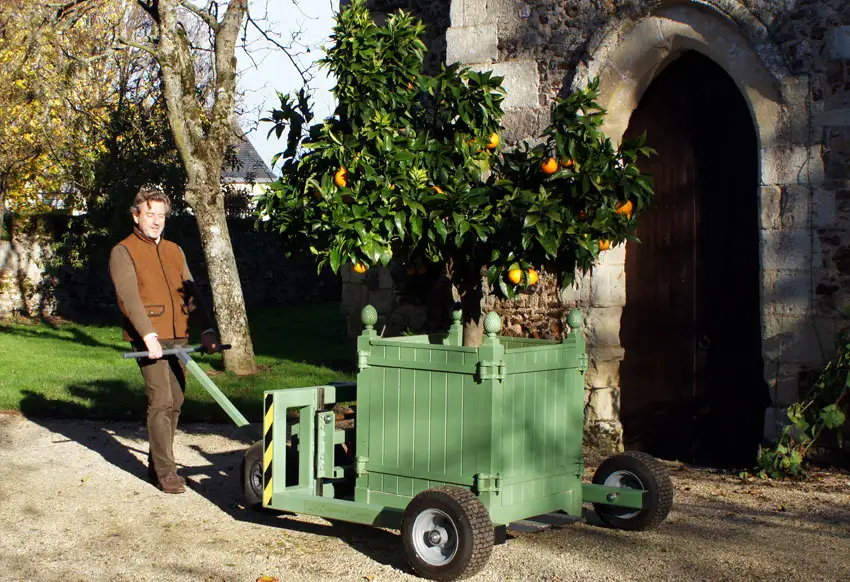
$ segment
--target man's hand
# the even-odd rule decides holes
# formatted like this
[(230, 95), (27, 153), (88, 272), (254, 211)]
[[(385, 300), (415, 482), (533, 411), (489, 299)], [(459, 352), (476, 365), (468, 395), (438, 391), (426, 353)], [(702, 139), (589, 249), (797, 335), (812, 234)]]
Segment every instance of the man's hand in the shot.
[(163, 350), (161, 345), (156, 334), (149, 334), (143, 339), (149, 353), (149, 359), (157, 359), (161, 358), (163, 354)]
[(218, 343), (216, 334), (212, 331), (207, 331), (202, 334), (201, 339), (201, 343), (206, 349), (208, 353), (214, 353), (218, 348)]

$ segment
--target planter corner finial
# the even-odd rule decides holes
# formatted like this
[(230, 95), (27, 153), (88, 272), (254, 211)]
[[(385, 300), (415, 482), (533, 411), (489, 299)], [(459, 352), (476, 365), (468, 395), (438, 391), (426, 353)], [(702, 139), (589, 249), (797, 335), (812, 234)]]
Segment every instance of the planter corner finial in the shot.
[(583, 320), (582, 312), (577, 308), (573, 308), (570, 312), (567, 318), (567, 323), (571, 330), (577, 330), (581, 328)]
[(497, 313), (491, 311), (485, 316), (484, 323), (484, 330), (488, 337), (493, 338), (497, 335), (502, 328), (502, 323), (501, 319)]
[(375, 308), (371, 305), (366, 305), (361, 312), (361, 320), (363, 324), (367, 330), (372, 330), (377, 322), (378, 318), (378, 314)]

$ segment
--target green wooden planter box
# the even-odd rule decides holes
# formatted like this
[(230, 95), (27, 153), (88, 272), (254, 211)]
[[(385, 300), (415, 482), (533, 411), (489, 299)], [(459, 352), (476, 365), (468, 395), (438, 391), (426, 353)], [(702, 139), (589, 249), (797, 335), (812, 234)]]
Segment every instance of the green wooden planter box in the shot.
[(487, 508), (495, 526), (560, 509), (579, 517), (582, 505), (584, 373), (588, 364), (579, 311), (575, 309), (568, 318), (572, 330), (563, 342), (497, 336), (502, 324), (495, 312), (485, 316), (485, 337), (480, 348), (463, 347), (459, 312), (448, 333), (383, 339), (372, 329), (378, 316), (370, 306), (363, 310), (364, 333), (358, 338), (357, 415), (357, 475), (354, 501), (403, 510), (416, 493), (442, 485), (456, 485), (473, 490)]

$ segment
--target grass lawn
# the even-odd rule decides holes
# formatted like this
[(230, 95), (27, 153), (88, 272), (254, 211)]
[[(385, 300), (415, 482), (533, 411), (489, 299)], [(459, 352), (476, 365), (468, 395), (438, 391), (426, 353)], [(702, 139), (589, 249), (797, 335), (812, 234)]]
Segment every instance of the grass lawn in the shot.
[[(86, 325), (70, 322), (58, 324), (0, 321), (0, 410), (17, 410), (28, 416), (112, 419), (144, 419), (146, 403), (142, 378), (135, 361), (122, 359), (121, 354), (129, 350), (129, 344), (121, 339), (121, 329), (116, 325)], [(253, 376), (240, 378), (224, 371), (220, 355), (209, 356), (199, 355), (196, 360), (249, 420), (260, 421), (262, 417), (262, 392), (268, 389), (319, 385), (338, 380), (354, 380), (354, 341), (345, 336), (345, 323), (337, 302), (264, 309), (249, 312), (252, 337), (260, 372)], [(230, 421), (227, 416), (200, 385), (189, 376), (181, 421)]]

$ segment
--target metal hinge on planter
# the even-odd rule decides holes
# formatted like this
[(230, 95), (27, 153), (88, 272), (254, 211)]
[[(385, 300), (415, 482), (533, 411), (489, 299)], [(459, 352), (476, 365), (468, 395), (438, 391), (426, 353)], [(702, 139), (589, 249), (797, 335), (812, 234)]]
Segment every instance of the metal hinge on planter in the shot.
[(368, 364), (368, 357), (370, 354), (370, 352), (364, 350), (360, 350), (357, 352), (358, 370), (362, 370), (369, 367)]
[(478, 374), (481, 381), (493, 379), (500, 381), (504, 380), (507, 373), (506, 369), (506, 365), (504, 361), (493, 362), (489, 361), (478, 361)]
[(487, 492), (500, 493), (501, 489), (501, 477), (499, 474), (493, 475), (483, 474), (479, 473), (474, 476), (474, 487), (478, 493)]

